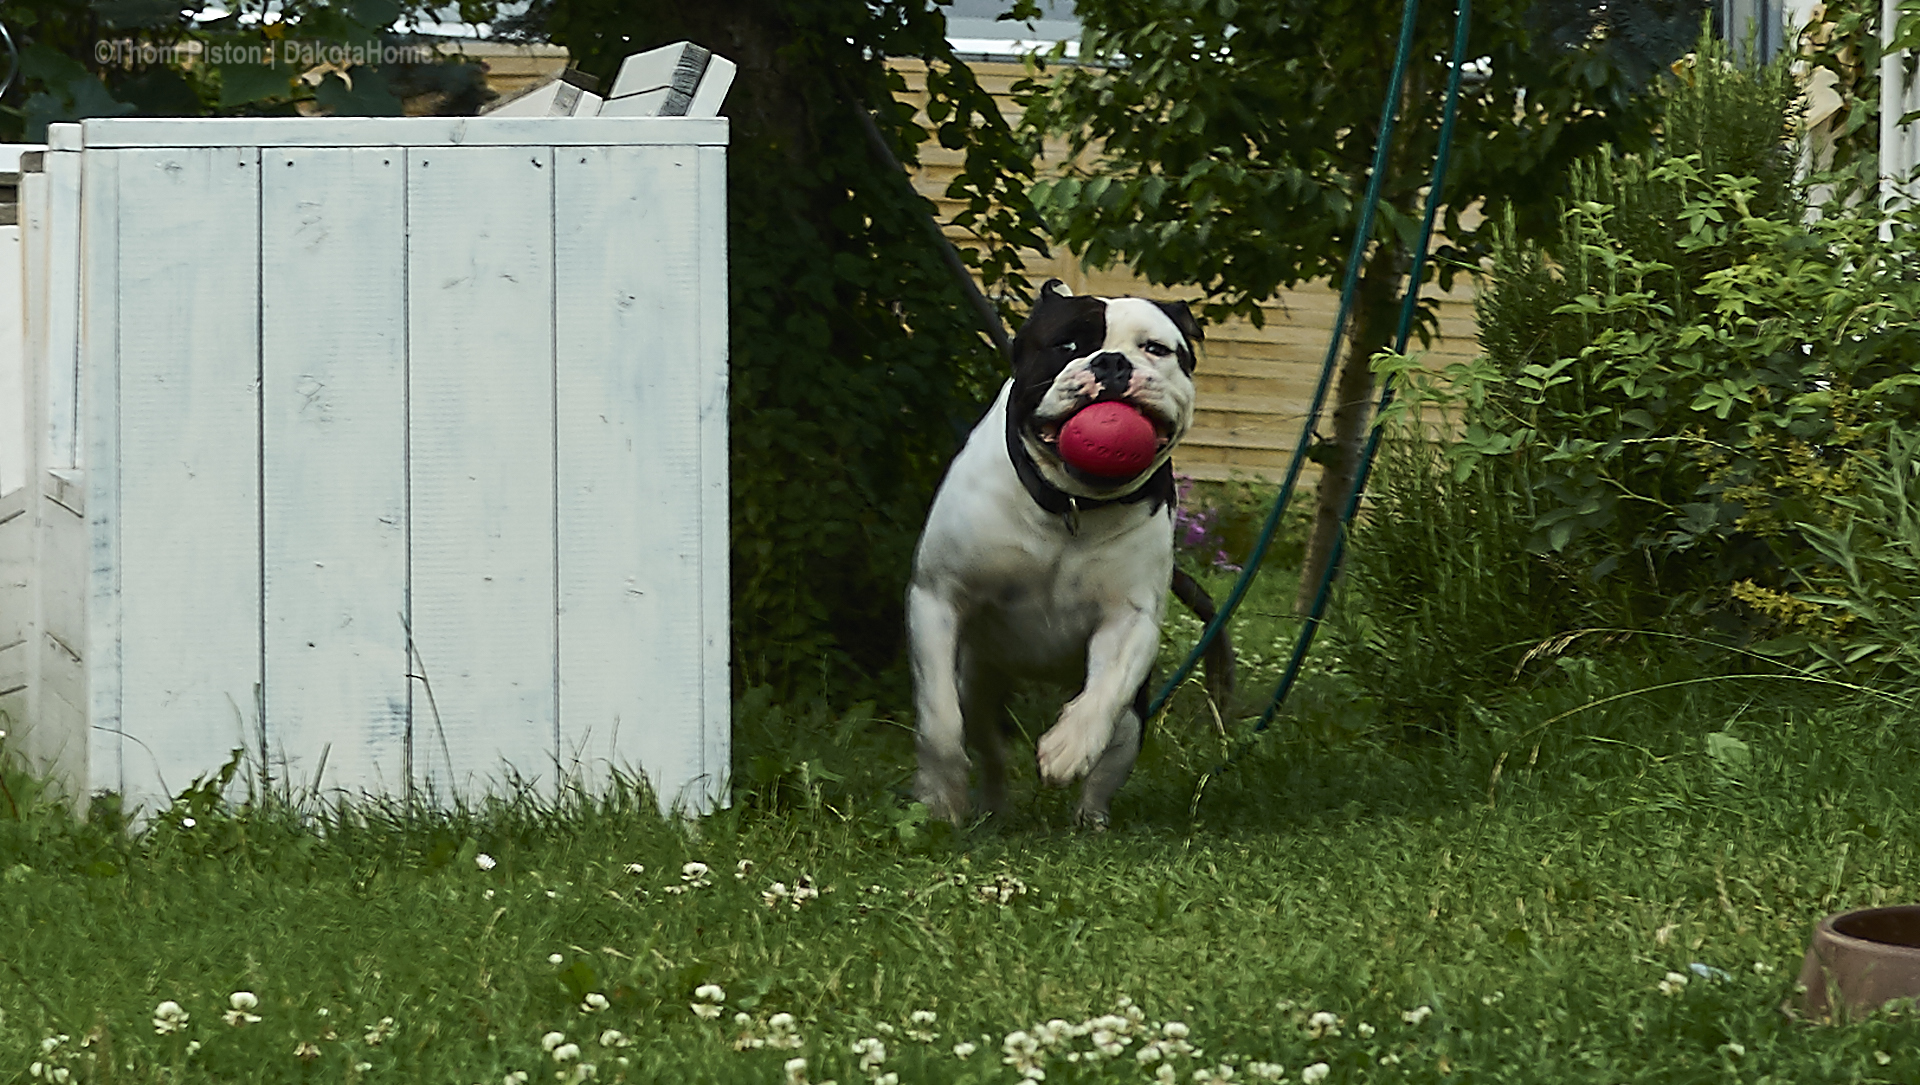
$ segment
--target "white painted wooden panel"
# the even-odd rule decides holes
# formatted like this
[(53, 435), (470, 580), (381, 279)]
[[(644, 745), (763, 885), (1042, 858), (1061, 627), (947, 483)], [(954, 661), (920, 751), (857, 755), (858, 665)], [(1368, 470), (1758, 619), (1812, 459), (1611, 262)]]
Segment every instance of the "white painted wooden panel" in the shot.
[(0, 730), (21, 734), (26, 718), (27, 694), (31, 679), (32, 636), (34, 627), (31, 588), (33, 565), (33, 523), (28, 504), (37, 496), (24, 486), (0, 497)]
[(85, 503), (70, 470), (42, 472), (42, 491), (39, 497), (34, 583), (37, 620), (31, 665), (35, 667), (30, 702), (35, 734), (32, 755), (35, 764), (71, 790), (70, 796), (85, 808), (89, 745), (97, 733), (88, 728), (86, 671), (81, 653), (86, 642), (86, 598), (89, 558)]
[(206, 146), (344, 147), (349, 146), (492, 146), (695, 145), (722, 147), (727, 143), (728, 125), (724, 118), (456, 118), (400, 117), (392, 118), (223, 118), (213, 124), (194, 118), (119, 118), (84, 122), (84, 141), (87, 148)]
[(568, 774), (595, 788), (613, 771), (647, 777), (663, 806), (682, 803), (685, 767), (701, 763), (703, 751), (703, 656), (698, 617), (701, 600), (700, 392), (701, 252), (696, 148), (556, 148), (556, 395), (558, 423), (561, 762)]
[[(118, 152), (118, 287), (119, 523), (124, 796), (131, 802), (159, 801), (211, 770), (208, 759), (236, 746), (259, 751), (257, 702), (261, 663), (258, 459), (258, 152), (250, 148), (182, 148)], [(88, 364), (113, 363), (89, 349)]]
[(552, 154), (544, 147), (465, 147), (408, 151), (409, 279), (409, 436), (412, 632), (415, 649), (414, 775), (442, 799), (496, 788), (509, 766), (523, 778), (552, 782), (556, 744), (556, 646), (554, 500)]
[(46, 357), (46, 468), (70, 468), (82, 464), (85, 435), (81, 414), (80, 326), (81, 314), (81, 154), (74, 151), (48, 151), (44, 157), (45, 201), (44, 280), (39, 288), (44, 291), (45, 340), (40, 345)]
[(405, 153), (394, 149), (268, 149), (261, 158), (262, 452), (265, 648), (265, 711), (271, 771), (299, 792), (331, 780), (393, 794), (405, 793), (407, 708), (406, 605), (406, 262)]
[(700, 360), (702, 375), (697, 420), (701, 436), (701, 471), (700, 478), (702, 539), (700, 633), (704, 651), (704, 752), (699, 779), (705, 791), (700, 809), (706, 812), (728, 803), (731, 757), (729, 455), (727, 265), (727, 162), (725, 148), (708, 146), (699, 149), (700, 183), (696, 213), (701, 223), (701, 254), (697, 277), (702, 285)]
[(16, 225), (0, 226), (0, 496), (21, 488), (26, 484), (29, 458), (26, 364), (27, 346), (24, 327), (23, 260), (21, 228)]
[[(119, 507), (120, 368), (118, 362), (120, 281), (120, 155), (95, 154), (82, 174), (81, 226), (84, 303), (81, 308), (81, 392), (87, 414), (86, 487), (88, 562), (86, 586), (86, 643), (81, 653), (86, 662), (85, 727), (86, 771), (78, 783), (83, 791), (123, 790), (122, 675), (124, 663), (120, 639), (122, 620), (121, 511)], [(58, 132), (50, 125), (50, 143)]]

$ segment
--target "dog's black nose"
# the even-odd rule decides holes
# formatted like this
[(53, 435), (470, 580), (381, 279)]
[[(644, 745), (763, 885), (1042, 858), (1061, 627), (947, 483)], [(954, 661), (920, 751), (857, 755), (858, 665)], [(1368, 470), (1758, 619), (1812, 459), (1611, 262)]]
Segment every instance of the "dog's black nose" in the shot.
[(1109, 351), (1097, 355), (1089, 362), (1089, 370), (1105, 393), (1116, 396), (1124, 394), (1130, 381), (1132, 367), (1130, 361), (1121, 353)]

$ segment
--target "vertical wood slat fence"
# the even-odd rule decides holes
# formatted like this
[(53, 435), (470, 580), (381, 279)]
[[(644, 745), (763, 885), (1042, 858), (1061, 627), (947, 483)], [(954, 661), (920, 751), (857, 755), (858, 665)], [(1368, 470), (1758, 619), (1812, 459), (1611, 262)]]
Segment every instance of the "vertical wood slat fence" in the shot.
[(110, 788), (149, 808), (242, 748), (291, 789), (471, 797), (520, 775), (551, 793), (556, 775), (599, 789), (615, 771), (646, 777), (663, 805), (703, 810), (720, 801), (728, 764), (725, 121), (680, 119), (107, 120), (57, 132), (49, 157), (79, 166), (79, 389), (57, 363), (50, 368), (48, 403), (79, 402), (87, 562), (62, 570), (42, 552), (29, 595), (84, 594), (83, 685), (70, 712), (38, 712), (28, 749), (83, 792)]

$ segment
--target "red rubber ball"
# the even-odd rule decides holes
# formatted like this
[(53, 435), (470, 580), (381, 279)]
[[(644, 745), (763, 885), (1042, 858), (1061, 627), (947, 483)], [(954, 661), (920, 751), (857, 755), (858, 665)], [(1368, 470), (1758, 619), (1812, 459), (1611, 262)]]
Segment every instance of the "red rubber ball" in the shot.
[(1133, 406), (1119, 401), (1102, 401), (1087, 406), (1071, 417), (1061, 429), (1058, 440), (1059, 454), (1066, 463), (1091, 475), (1110, 478), (1124, 478), (1140, 474), (1154, 460), (1158, 446), (1157, 434), (1150, 420)]

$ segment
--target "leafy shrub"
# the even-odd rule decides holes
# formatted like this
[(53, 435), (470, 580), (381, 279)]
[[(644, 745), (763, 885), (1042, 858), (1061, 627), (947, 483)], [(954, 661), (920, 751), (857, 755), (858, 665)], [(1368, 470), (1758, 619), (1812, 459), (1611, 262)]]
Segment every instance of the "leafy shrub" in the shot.
[[(1664, 141), (1656, 155), (1592, 158), (1576, 170), (1561, 232), (1543, 246), (1522, 242), (1510, 224), (1501, 231), (1480, 312), (1484, 356), (1433, 377), (1405, 358), (1380, 363), (1408, 394), (1385, 424), (1409, 438), (1423, 406), (1438, 403), (1454, 413), (1459, 435), (1440, 450), (1407, 441), (1381, 467), (1378, 504), (1357, 545), (1347, 634), (1374, 646), (1378, 680), (1421, 689), (1425, 710), (1444, 714), (1464, 683), (1502, 682), (1533, 643), (1583, 627), (1665, 631), (1739, 645), (1790, 632), (1812, 635), (1775, 647), (1792, 647), (1886, 620), (1837, 558), (1847, 541), (1886, 531), (1887, 487), (1863, 489), (1904, 427), (1920, 426), (1920, 283), (1913, 279), (1914, 221), (1895, 220), (1885, 241), (1874, 201), (1840, 198), (1810, 212), (1792, 177), (1793, 86), (1782, 66), (1740, 70), (1707, 44), (1670, 92)], [(1880, 584), (1897, 568), (1897, 544), (1862, 543), (1882, 560)], [(1498, 660), (1506, 664), (1449, 680), (1446, 669)]]

